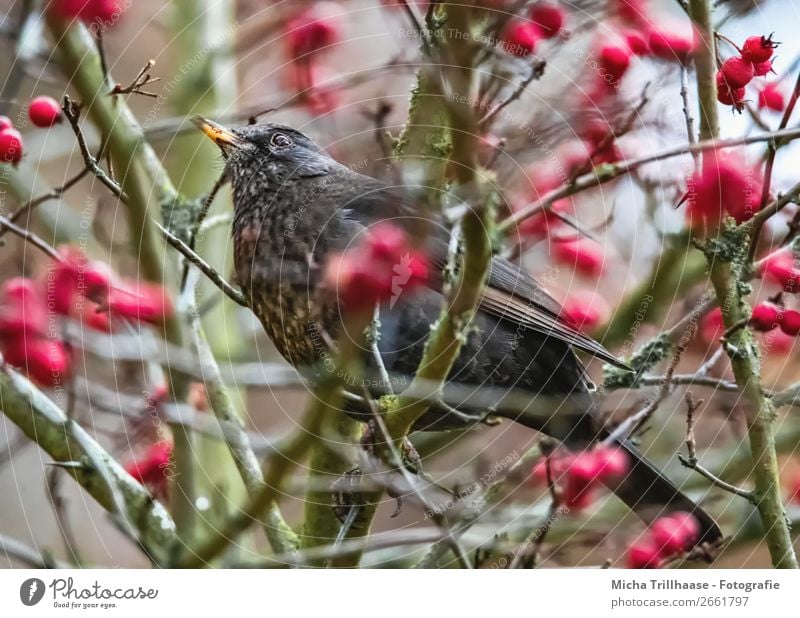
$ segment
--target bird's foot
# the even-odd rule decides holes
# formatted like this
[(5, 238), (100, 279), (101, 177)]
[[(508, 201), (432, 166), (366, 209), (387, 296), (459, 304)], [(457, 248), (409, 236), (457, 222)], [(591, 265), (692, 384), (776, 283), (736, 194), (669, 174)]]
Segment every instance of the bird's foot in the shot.
[(357, 467), (346, 472), (332, 483), (331, 487), (332, 495), (332, 507), (335, 514), (339, 521), (344, 524), (351, 516), (352, 509), (360, 509), (364, 502), (362, 495), (358, 491), (361, 481), (362, 473), (360, 468)]

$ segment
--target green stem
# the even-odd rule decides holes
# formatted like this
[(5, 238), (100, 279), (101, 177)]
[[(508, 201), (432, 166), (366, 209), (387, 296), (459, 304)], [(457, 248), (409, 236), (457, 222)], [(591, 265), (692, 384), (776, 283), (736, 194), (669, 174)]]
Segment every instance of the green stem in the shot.
[[(162, 202), (176, 200), (177, 193), (154, 153), (144, 139), (142, 129), (123, 100), (110, 96), (111, 82), (104, 73), (94, 40), (86, 28), (78, 23), (71, 24), (58, 16), (55, 11), (46, 11), (47, 24), (53, 38), (62, 70), (78, 93), (86, 111), (105, 139), (122, 188), (127, 196), (126, 205), (128, 214), (129, 232), (135, 249), (141, 274), (149, 280), (163, 283), (164, 277), (162, 266), (165, 260), (163, 250), (158, 244), (155, 230), (149, 219), (152, 214), (150, 206), (151, 197), (156, 203), (156, 213)], [(176, 469), (172, 491), (171, 504), (181, 538), (189, 538), (193, 535), (194, 521), (194, 460), (191, 434), (183, 425), (173, 425), (173, 456)], [(185, 377), (166, 371), (175, 399), (184, 399), (188, 383)], [(171, 343), (180, 344), (183, 338), (178, 318), (170, 318), (165, 325), (165, 336)]]
[(716, 47), (712, 24), (710, 3), (706, 0), (689, 0), (689, 13), (695, 25), (699, 46), (694, 59), (697, 75), (699, 108), (700, 112), (700, 140), (716, 139), (719, 134), (718, 107), (716, 87)]
[[(626, 348), (634, 343), (640, 325), (648, 323), (658, 323), (667, 307), (684, 292), (703, 280), (707, 271), (707, 265), (702, 254), (696, 251), (688, 244), (686, 234), (667, 238), (667, 244), (660, 256), (655, 259), (652, 269), (646, 280), (629, 293), (606, 325), (594, 336), (606, 346), (612, 348), (622, 344)], [(633, 351), (623, 348), (620, 353), (624, 358)]]
[[(198, 317), (192, 319), (192, 325), (194, 345), (205, 376), (204, 382), (209, 403), (216, 416), (229, 453), (224, 454), (232, 458), (249, 497), (255, 496), (264, 485), (264, 479), (256, 456), (252, 448), (243, 422), (235, 407), (229, 392), (223, 382), (218, 364), (206, 340)], [(277, 505), (273, 502), (268, 509), (264, 526), (266, 536), (273, 551), (282, 554), (290, 553), (299, 547), (299, 539), (283, 518)], [(231, 500), (235, 497), (228, 493), (224, 498)], [(218, 443), (218, 441), (209, 439), (209, 443)]]
[[(0, 373), (0, 407), (5, 415), (57, 462), (79, 462), (82, 466), (66, 468), (76, 480), (102, 507), (111, 512), (116, 512), (118, 497), (124, 511), (123, 516), (138, 532), (138, 538), (157, 563), (163, 563), (168, 549), (173, 546), (175, 539), (175, 524), (165, 509), (138, 483), (98, 444), (75, 422), (69, 419), (59, 407), (26, 379), (11, 369), (5, 368)], [(96, 469), (99, 464), (103, 470)]]
[[(781, 496), (777, 458), (773, 428), (775, 412), (771, 403), (762, 391), (758, 348), (750, 328), (739, 328), (730, 335), (725, 346), (745, 407), (758, 507), (773, 565), (777, 568), (798, 568)], [(690, 0), (690, 12), (703, 45), (696, 56), (698, 95), (701, 112), (701, 139), (717, 139), (719, 131), (716, 109), (715, 52), (709, 0)], [(742, 269), (735, 266), (746, 259), (741, 253), (730, 261), (723, 259), (717, 252), (707, 251), (711, 281), (716, 293), (726, 329), (747, 320), (751, 312), (745, 300), (740, 278)], [(741, 238), (732, 236), (715, 241), (729, 243), (741, 249)]]
[[(295, 435), (283, 450), (270, 452), (262, 462), (263, 487), (248, 499), (248, 503), (200, 545), (179, 558), (175, 566), (183, 568), (192, 568), (205, 565), (219, 555), (272, 504), (276, 501), (290, 472), (320, 438), (323, 426), (328, 419), (337, 418), (343, 415), (343, 389), (347, 378), (351, 376), (355, 379), (361, 374), (357, 351), (361, 349), (358, 333), (362, 333), (372, 316), (366, 315), (361, 323), (353, 322), (348, 332), (352, 335), (342, 337), (335, 367), (323, 375), (314, 391), (311, 404)], [(328, 503), (324, 522), (320, 520), (307, 521), (304, 527), (304, 536), (318, 537), (317, 527), (327, 530), (331, 528), (330, 518), (336, 518)]]
[[(761, 386), (760, 366), (757, 345), (749, 328), (741, 328), (731, 334), (726, 345), (732, 368), (743, 399), (746, 403), (746, 414), (756, 496), (758, 500), (758, 507), (773, 565), (777, 568), (798, 568), (782, 499), (773, 425), (775, 420), (775, 412), (770, 401), (763, 393)], [(726, 330), (749, 317), (749, 308), (741, 296), (736, 276), (732, 271), (731, 264), (716, 259), (711, 266), (711, 279), (718, 297), (725, 300), (720, 303)]]

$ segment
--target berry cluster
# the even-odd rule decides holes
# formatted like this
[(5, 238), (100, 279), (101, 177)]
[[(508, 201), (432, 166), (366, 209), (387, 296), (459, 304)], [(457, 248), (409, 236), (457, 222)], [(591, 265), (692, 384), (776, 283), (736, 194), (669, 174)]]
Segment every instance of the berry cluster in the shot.
[(309, 110), (316, 114), (328, 113), (338, 107), (339, 91), (323, 84), (327, 78), (327, 72), (324, 66), (319, 63), (319, 58), (336, 46), (341, 40), (340, 8), (333, 2), (324, 1), (312, 3), (301, 9), (287, 22), (284, 32), (284, 38), (289, 61), (284, 78), (286, 87), (295, 92)]
[[(7, 116), (0, 116), (0, 161), (16, 165), (22, 159), (24, 148), (22, 136)], [(33, 99), (28, 106), (28, 117), (36, 127), (48, 128), (62, 120), (61, 110), (57, 101), (50, 97), (40, 96)]]
[(562, 454), (552, 454), (537, 462), (532, 471), (532, 479), (535, 484), (546, 487), (552, 481), (560, 504), (572, 510), (580, 511), (589, 506), (594, 500), (597, 487), (601, 484), (619, 479), (628, 472), (630, 464), (627, 454), (619, 448), (598, 446), (596, 448), (578, 453)]
[(661, 568), (667, 561), (680, 555), (692, 548), (699, 538), (700, 526), (697, 520), (691, 513), (679, 512), (658, 519), (650, 526), (645, 537), (640, 539), (629, 548), (626, 556), (628, 568), (637, 569), (654, 569)]
[(428, 278), (428, 268), (425, 256), (410, 246), (405, 231), (391, 224), (380, 223), (366, 231), (360, 244), (334, 257), (327, 263), (324, 275), (325, 287), (336, 295), (345, 311), (359, 312), (372, 309), (375, 305), (387, 301), (394, 301), (401, 294), (409, 293), (426, 282)]
[(785, 308), (772, 302), (763, 302), (753, 307), (749, 321), (749, 325), (755, 330), (761, 332), (768, 332), (779, 327), (784, 334), (795, 337), (800, 334), (800, 311)]
[(20, 277), (7, 280), (0, 289), (0, 348), (6, 363), (24, 370), (30, 379), (41, 386), (57, 386), (70, 372), (70, 360), (65, 343), (60, 338), (60, 329), (53, 327), (53, 317), (58, 316), (80, 320), (87, 328), (108, 332), (113, 330), (112, 317), (133, 321), (160, 324), (173, 313), (172, 304), (161, 286), (145, 282), (118, 280), (103, 263), (88, 261), (81, 251), (72, 246), (60, 249), (62, 259), (49, 264), (45, 275), (39, 280)]
[(741, 55), (732, 57), (723, 62), (716, 76), (718, 101), (741, 112), (744, 108), (745, 88), (755, 77), (762, 77), (772, 72), (772, 58), (774, 50), (778, 43), (774, 42), (771, 37), (757, 36), (751, 36), (745, 42), (743, 46), (739, 51)]
[(515, 18), (508, 21), (500, 36), (503, 48), (507, 53), (519, 57), (525, 57), (535, 52), (541, 40), (557, 38), (562, 31), (566, 22), (566, 14), (563, 8), (553, 2), (539, 2), (528, 8), (527, 19)]

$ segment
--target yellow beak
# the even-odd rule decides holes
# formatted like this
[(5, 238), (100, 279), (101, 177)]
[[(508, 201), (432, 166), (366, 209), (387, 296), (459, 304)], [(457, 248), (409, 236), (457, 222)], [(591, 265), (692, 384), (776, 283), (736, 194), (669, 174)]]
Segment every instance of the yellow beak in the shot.
[(224, 151), (229, 147), (240, 147), (244, 141), (226, 128), (219, 124), (199, 116), (195, 116), (190, 120)]

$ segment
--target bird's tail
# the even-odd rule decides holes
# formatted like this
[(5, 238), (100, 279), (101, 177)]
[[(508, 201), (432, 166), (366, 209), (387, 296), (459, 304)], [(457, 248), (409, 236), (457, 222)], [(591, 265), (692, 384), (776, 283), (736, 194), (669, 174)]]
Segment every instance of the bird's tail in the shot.
[(647, 523), (652, 523), (656, 518), (680, 511), (688, 512), (694, 515), (700, 525), (698, 544), (704, 543), (714, 544), (723, 538), (722, 532), (712, 517), (683, 493), (632, 444), (628, 441), (618, 441), (619, 447), (625, 451), (629, 457), (630, 467), (626, 476), (613, 483), (608, 483), (609, 489)]
[[(688, 512), (695, 516), (702, 529), (697, 544), (704, 543), (714, 544), (722, 538), (722, 533), (713, 518), (684, 494), (628, 440), (620, 440), (616, 444), (628, 454), (630, 466), (628, 473), (622, 478), (605, 484), (616, 495), (647, 524), (652, 523), (656, 519), (679, 511)], [(523, 413), (502, 414), (515, 421), (554, 437), (573, 449), (582, 449), (608, 436), (603, 431), (598, 435), (590, 411), (575, 415), (568, 412), (549, 416), (529, 410)], [(592, 406), (587, 405), (566, 408), (586, 410)]]

